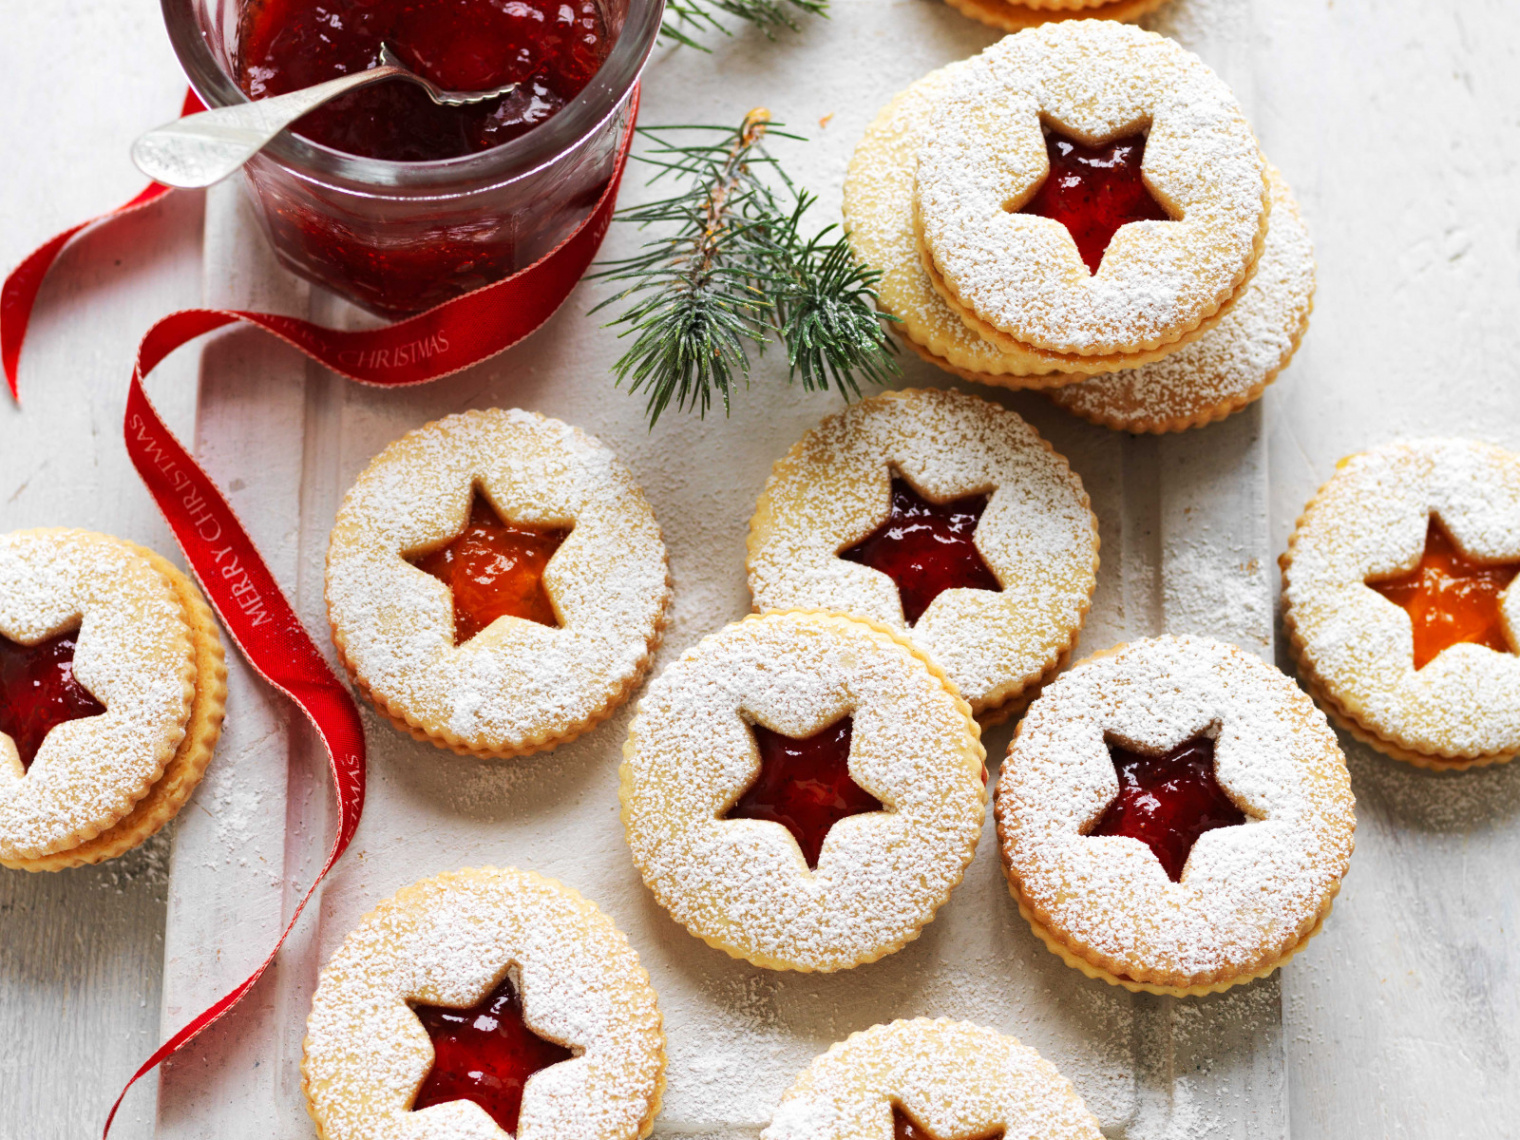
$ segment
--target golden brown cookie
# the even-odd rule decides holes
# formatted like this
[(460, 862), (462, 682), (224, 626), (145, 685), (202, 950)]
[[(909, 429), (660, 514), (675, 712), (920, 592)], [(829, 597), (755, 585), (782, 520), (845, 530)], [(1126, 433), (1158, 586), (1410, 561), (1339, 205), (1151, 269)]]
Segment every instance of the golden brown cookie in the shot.
[(492, 409), (453, 415), (411, 432), (376, 456), (346, 497), (333, 530), (328, 556), (327, 599), (335, 643), (356, 684), (386, 717), (413, 736), (459, 753), (508, 758), (555, 747), (598, 725), (626, 700), (645, 675), (663, 629), (670, 589), (665, 547), (654, 515), (628, 469), (601, 443), (575, 428), (532, 412)]
[[(934, 111), (918, 157), (914, 202), (921, 243), (946, 297), (1012, 341), (1048, 351), (1097, 356), (1144, 352), (1170, 344), (1196, 329), (1238, 294), (1260, 255), (1270, 206), (1261, 155), (1233, 94), (1201, 61), (1166, 38), (1112, 21), (1084, 20), (1052, 24), (1007, 37), (959, 69)], [(1047, 131), (1089, 146), (1134, 135), (1143, 154), (1142, 178), (1160, 217), (1124, 225), (1113, 234), (1096, 270), (1088, 265), (1065, 224), (1023, 210), (1050, 173)]]
[(1510, 760), (1520, 749), (1520, 591), (1512, 582), (1520, 569), (1520, 456), (1492, 445), (1457, 438), (1395, 442), (1341, 461), (1334, 476), (1307, 506), (1283, 556), (1284, 618), (1293, 655), (1311, 692), (1330, 716), (1360, 739), (1393, 757), (1427, 768), (1458, 769)]
[(1130, 22), (1162, 6), (1167, 0), (1084, 0), (1082, 7), (1062, 7), (1039, 0), (945, 0), (949, 5), (967, 16), (1008, 32), (1014, 32), (1056, 21), (1099, 18)]
[(0, 865), (34, 871), (58, 870), (114, 858), (144, 841), (172, 819), (199, 783), (214, 751), (225, 707), (226, 673), (222, 646), (210, 611), (193, 584), (162, 557), (134, 544), (83, 530), (28, 530), (0, 537)]
[(1293, 682), (1268, 664), (1232, 646), (1204, 639), (1165, 637), (1124, 645), (1081, 662), (1045, 689), (1021, 723), (997, 782), (996, 815), (1005, 871), (1022, 914), (1050, 949), (1087, 975), (1127, 989), (1180, 996), (1213, 992), (1267, 975), (1303, 947), (1327, 915), (1347, 869), (1353, 845), (1354, 804), (1343, 756), (1322, 714)]
[(785, 1094), (761, 1140), (888, 1140), (906, 1135), (933, 1138), (1039, 1137), (1043, 1140), (1102, 1140), (1098, 1125), (1069, 1081), (1034, 1051), (1011, 1037), (963, 1021), (919, 1019), (898, 1021), (857, 1032), (815, 1059)]
[(373, 910), (339, 947), (322, 971), (307, 1025), (302, 1068), (303, 1090), (320, 1140), (489, 1140), (507, 1133), (521, 1140), (636, 1140), (649, 1134), (664, 1090), (665, 1044), (661, 1018), (647, 974), (626, 939), (603, 913), (573, 890), (531, 872), (482, 868), (445, 873), (405, 888)]
[[(623, 821), (636, 866), (661, 905), (694, 934), (714, 947), (766, 968), (828, 972), (880, 959), (916, 938), (961, 879), (974, 854), (986, 801), (984, 758), (976, 722), (943, 673), (909, 643), (881, 625), (835, 614), (795, 611), (753, 615), (704, 639), (664, 670), (641, 700), (625, 748), (621, 793)], [(819, 784), (832, 789), (830, 798), (816, 795)]]
[(1113, 429), (1137, 433), (1169, 433), (1216, 422), (1258, 400), (1296, 352), (1312, 311), (1315, 281), (1313, 245), (1290, 190), (1279, 171), (1268, 166), (1273, 201), (1263, 253), (1242, 295), (1204, 335), (1156, 362), (1067, 385), (1050, 393), (1053, 402), (1083, 418)]
[(992, 716), (1053, 675), (1075, 642), (1096, 586), (1099, 530), (1079, 476), (1019, 415), (973, 395), (930, 389), (883, 393), (825, 420), (776, 463), (751, 521), (748, 560), (750, 586), (756, 610), (807, 608), (852, 613), (880, 622), (909, 638), (940, 665), (978, 717)]

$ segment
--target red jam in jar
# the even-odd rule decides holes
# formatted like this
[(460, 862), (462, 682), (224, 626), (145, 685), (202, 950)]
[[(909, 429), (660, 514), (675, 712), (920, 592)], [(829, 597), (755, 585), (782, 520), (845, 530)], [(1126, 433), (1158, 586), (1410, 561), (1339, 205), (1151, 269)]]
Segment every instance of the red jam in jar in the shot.
[(283, 94), (378, 65), (382, 43), (416, 73), (447, 90), (480, 91), (516, 83), (516, 90), (478, 106), (437, 106), (418, 85), (402, 80), (385, 82), (341, 97), (298, 120), (293, 129), (311, 141), (361, 157), (402, 161), (442, 160), (486, 150), (523, 135), (558, 112), (587, 85), (610, 53), (611, 38), (597, 0), (253, 0), (244, 12), (237, 78), (244, 91), (254, 99)]

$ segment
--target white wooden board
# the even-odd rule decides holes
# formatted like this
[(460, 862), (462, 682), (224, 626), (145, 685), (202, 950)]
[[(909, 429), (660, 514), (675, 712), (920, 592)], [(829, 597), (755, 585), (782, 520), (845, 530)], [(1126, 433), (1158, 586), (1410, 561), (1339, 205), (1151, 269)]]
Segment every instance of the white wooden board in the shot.
[[(1135, 996), (1077, 976), (1036, 943), (1008, 897), (989, 827), (967, 879), (921, 939), (887, 961), (832, 977), (774, 974), (736, 962), (692, 939), (654, 904), (633, 869), (616, 815), (616, 771), (629, 710), (593, 734), (549, 756), (499, 764), (460, 759), (400, 736), (371, 716), (371, 799), (359, 837), (273, 985), (205, 1051), (165, 1074), (160, 1101), (160, 1136), (304, 1136), (297, 1082), (302, 1015), (320, 963), (374, 902), (420, 876), (456, 866), (496, 862), (536, 868), (594, 898), (628, 933), (653, 977), (669, 1030), (671, 1069), (658, 1135), (755, 1135), (794, 1076), (815, 1054), (851, 1031), (904, 1015), (952, 1015), (996, 1026), (1033, 1044), (1071, 1076), (1112, 1136), (1284, 1137), (1288, 1115), (1277, 981), (1196, 1003)], [(257, 509), (266, 543), (313, 629), (324, 632), (320, 563), (339, 498), (372, 455), (410, 427), (460, 408), (518, 404), (556, 416), (595, 432), (633, 466), (665, 528), (678, 590), (662, 660), (748, 609), (742, 541), (755, 498), (772, 462), (834, 403), (785, 388), (779, 359), (766, 358), (730, 422), (673, 416), (650, 433), (638, 401), (609, 387), (618, 341), (583, 315), (595, 292), (584, 287), (544, 331), (508, 355), (434, 387), (382, 394), (337, 381), (285, 351), (238, 335), (206, 352), (198, 442), (242, 510)], [(1084, 477), (1101, 522), (1105, 558), (1097, 601), (1082, 638), (1088, 650), (1170, 628), (1226, 636), (1266, 655), (1272, 651), (1265, 451), (1258, 412), (1181, 440), (1133, 440), (1076, 422), (1035, 396), (1006, 398), (1044, 431)], [(776, 53), (744, 36), (714, 58), (663, 52), (649, 71), (643, 114), (647, 123), (689, 121), (693, 105), (726, 122), (761, 102), (815, 141), (777, 145), (802, 183), (823, 192), (819, 223), (837, 217), (839, 184), (852, 147), (880, 105), (917, 76), (991, 42), (991, 33), (919, 0), (846, 2), (798, 46)], [(277, 711), (260, 699), (237, 722), (206, 793), (221, 809), (181, 830), (174, 855), (167, 944), (166, 1022), (180, 1021), (249, 967), (279, 918), (294, 864), (313, 855), (323, 836), (310, 824), (283, 847), (242, 819), (310, 819), (312, 757), (298, 740), (290, 776), (307, 790), (297, 805), (284, 785)], [(356, 316), (328, 298), (283, 285), (238, 193), (220, 191), (208, 211), (207, 282), (220, 303), (274, 305), (341, 325)], [(1223, 2), (1194, 44), (1228, 74), (1248, 40), (1248, 5)], [(904, 383), (945, 384), (945, 375), (911, 360)], [(608, 252), (631, 248), (638, 235), (616, 229)], [(1012, 730), (989, 736), (994, 766)], [(229, 862), (256, 862), (256, 873), (229, 873)], [(644, 193), (635, 174), (624, 203)]]

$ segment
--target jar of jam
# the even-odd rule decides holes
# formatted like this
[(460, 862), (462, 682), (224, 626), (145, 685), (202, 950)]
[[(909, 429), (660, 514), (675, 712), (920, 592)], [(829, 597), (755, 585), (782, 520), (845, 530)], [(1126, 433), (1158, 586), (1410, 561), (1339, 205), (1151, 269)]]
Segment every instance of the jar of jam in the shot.
[(412, 68), (446, 89), (483, 90), (516, 83), (515, 90), (485, 104), (459, 108), (435, 106), (418, 86), (402, 80), (384, 82), (340, 98), (297, 122), (243, 168), (268, 238), (284, 266), (373, 312), (394, 317), (414, 313), (510, 275), (550, 252), (588, 216), (608, 184), (631, 110), (630, 95), (658, 33), (664, 0), (213, 0), (161, 0), (170, 36), (192, 85), (209, 108), (290, 91), (376, 64), (382, 42)]

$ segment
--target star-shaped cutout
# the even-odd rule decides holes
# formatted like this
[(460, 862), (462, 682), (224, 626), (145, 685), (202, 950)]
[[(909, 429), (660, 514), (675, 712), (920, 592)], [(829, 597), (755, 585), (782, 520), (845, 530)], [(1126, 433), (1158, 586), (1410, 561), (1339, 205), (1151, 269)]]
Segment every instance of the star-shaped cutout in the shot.
[(1119, 783), (1119, 793), (1088, 835), (1095, 836), (1126, 836), (1144, 841), (1157, 857), (1171, 881), (1179, 882), (1192, 848), (1200, 836), (1214, 829), (1245, 824), (1246, 817), (1217, 782), (1214, 763), (1215, 741), (1201, 735), (1159, 755), (1136, 752), (1111, 741), (1107, 744)]
[(545, 1068), (575, 1058), (576, 1051), (538, 1036), (524, 1021), (521, 999), (509, 973), (480, 1003), (467, 1009), (416, 1004), (411, 1008), (431, 1040), (435, 1059), (412, 1104), (413, 1112), (455, 1100), (469, 1100), (480, 1106), (506, 1133), (516, 1134), (524, 1089), (532, 1076)]
[(1066, 225), (1089, 272), (1097, 273), (1109, 244), (1119, 229), (1133, 222), (1176, 220), (1148, 188), (1141, 174), (1147, 137), (1141, 132), (1092, 147), (1046, 127), (1046, 140), (1050, 172), (1033, 196), (1017, 212), (1049, 218)]
[(991, 497), (986, 494), (971, 495), (943, 503), (933, 503), (921, 495), (895, 470), (891, 478), (890, 510), (887, 518), (871, 535), (838, 554), (841, 559), (874, 568), (891, 578), (898, 589), (905, 620), (911, 628), (939, 594), (954, 587), (998, 591), (1003, 588), (975, 545), (974, 533)]
[(402, 555), (410, 564), (448, 584), (454, 597), (455, 645), (463, 645), (501, 616), (513, 616), (556, 628), (562, 624), (542, 581), (545, 568), (571, 531), (567, 528), (542, 528), (511, 523), (503, 519), (477, 487), (464, 529), (446, 545), (418, 553), (410, 552)]
[(24, 646), (0, 635), (0, 733), (10, 737), (16, 747), (24, 773), (28, 770), (49, 732), (60, 724), (105, 713), (105, 707), (74, 678), (73, 667), (78, 631), (58, 635), (33, 646)]
[[(893, 1111), (894, 1140), (940, 1140), (913, 1117), (900, 1105), (894, 1102)], [(1002, 1128), (973, 1138), (971, 1140), (1000, 1140), (1006, 1134)]]
[(1520, 571), (1520, 562), (1480, 563), (1467, 558), (1434, 514), (1429, 519), (1425, 547), (1419, 562), (1411, 573), (1390, 579), (1368, 580), (1366, 584), (1409, 614), (1413, 632), (1413, 657), (1416, 670), (1422, 669), (1445, 649), (1460, 643), (1475, 643), (1503, 653), (1515, 652), (1504, 630), (1500, 604), (1501, 596)]
[(853, 781), (848, 769), (853, 719), (847, 716), (811, 736), (797, 740), (757, 724), (750, 726), (760, 757), (760, 768), (754, 780), (720, 819), (753, 819), (780, 823), (793, 835), (810, 869), (816, 869), (827, 834), (836, 823), (853, 815), (884, 811), (883, 804)]

